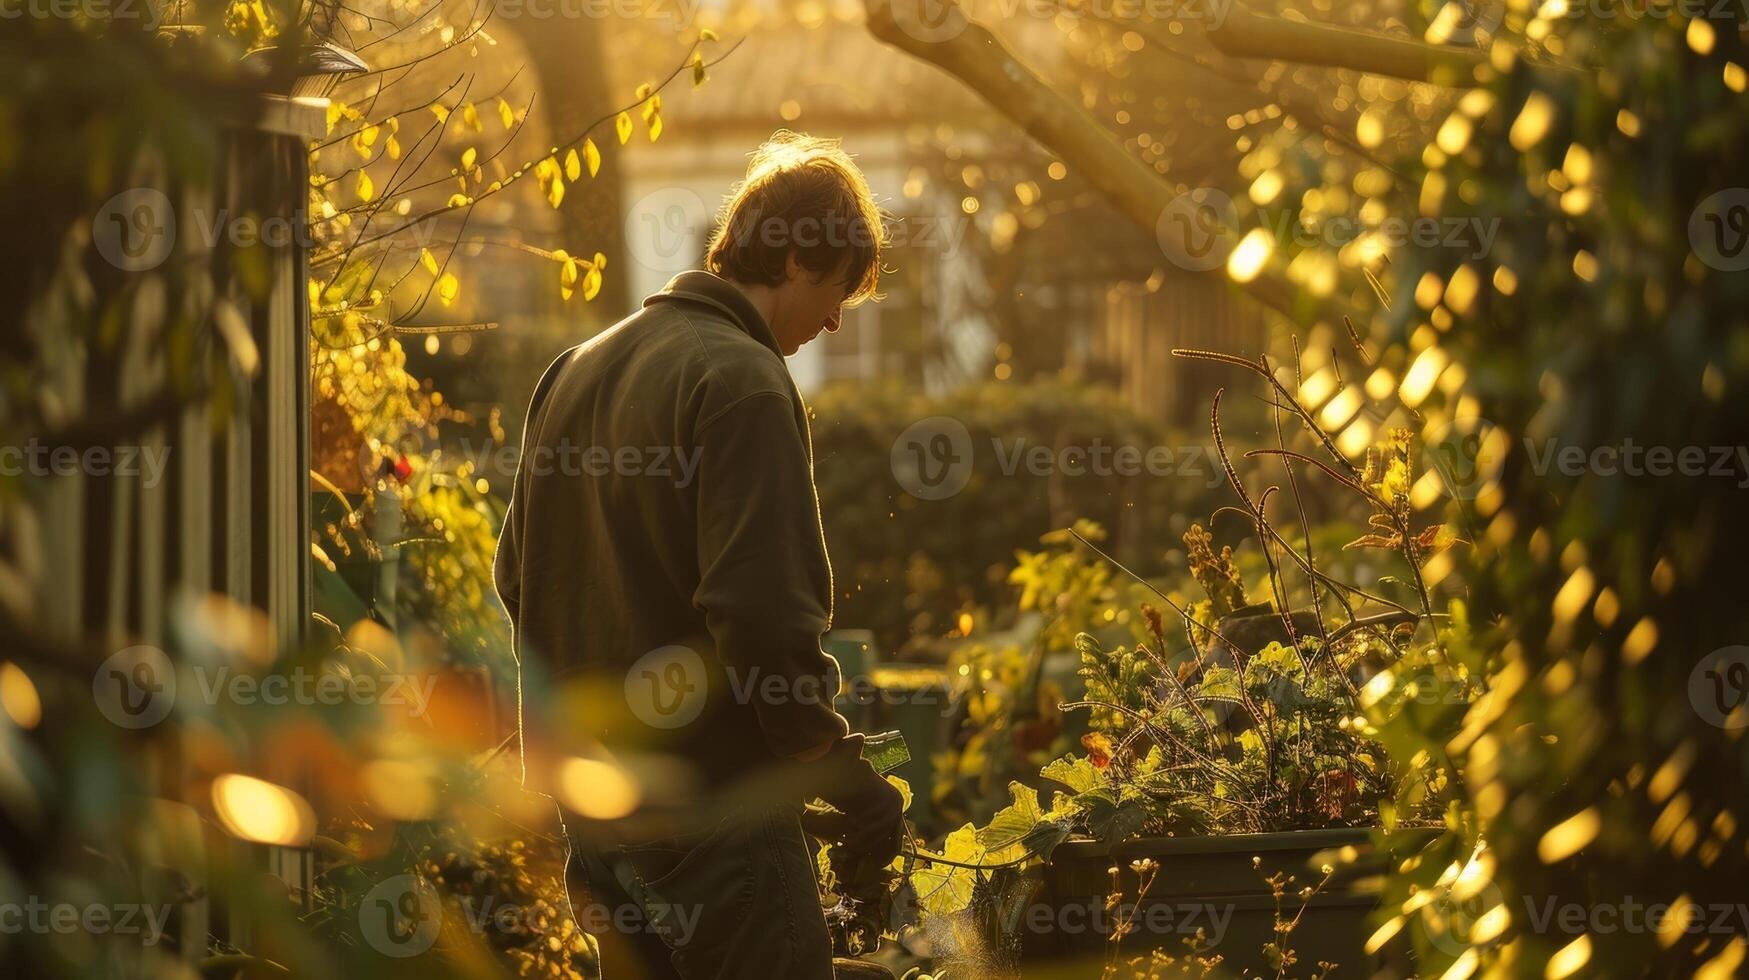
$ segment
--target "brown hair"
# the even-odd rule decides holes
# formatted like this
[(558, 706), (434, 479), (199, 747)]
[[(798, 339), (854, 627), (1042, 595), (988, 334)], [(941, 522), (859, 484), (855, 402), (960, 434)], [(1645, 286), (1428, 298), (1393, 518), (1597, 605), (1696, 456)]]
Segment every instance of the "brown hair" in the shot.
[(799, 265), (817, 275), (834, 273), (849, 258), (846, 281), (850, 284), (847, 306), (877, 298), (881, 254), (889, 242), (886, 222), (861, 171), (836, 141), (780, 130), (752, 153), (746, 177), (739, 183), (725, 205), (707, 251), (706, 268), (717, 275), (747, 284), (778, 285), (785, 280), (787, 258), (793, 249)]

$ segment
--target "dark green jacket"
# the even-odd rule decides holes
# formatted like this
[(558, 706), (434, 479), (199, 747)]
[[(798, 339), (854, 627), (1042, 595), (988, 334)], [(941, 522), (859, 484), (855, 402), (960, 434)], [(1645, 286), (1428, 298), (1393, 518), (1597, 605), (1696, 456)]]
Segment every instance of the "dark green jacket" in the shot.
[[(618, 751), (663, 753), (687, 765), (701, 786), (718, 786), (765, 761), (817, 748), (847, 733), (846, 721), (831, 707), (839, 682), (838, 666), (819, 646), (830, 620), (833, 588), (812, 475), (811, 443), (803, 404), (768, 325), (738, 288), (708, 272), (679, 274), (639, 312), (559, 357), (544, 373), (531, 399), (516, 482), (496, 558), (495, 583), (510, 615), (524, 676), (566, 686), (566, 695), (548, 721), (570, 738), (585, 734)], [(551, 692), (524, 690), (525, 704)]]

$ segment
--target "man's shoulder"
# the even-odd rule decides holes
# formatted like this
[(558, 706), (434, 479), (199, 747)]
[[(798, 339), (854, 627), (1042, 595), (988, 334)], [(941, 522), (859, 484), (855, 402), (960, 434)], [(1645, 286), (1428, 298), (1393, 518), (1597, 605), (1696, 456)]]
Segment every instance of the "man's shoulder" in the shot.
[(629, 330), (639, 343), (648, 345), (649, 352), (726, 397), (737, 398), (765, 390), (789, 396), (794, 387), (783, 359), (730, 320), (727, 315), (699, 303), (653, 303), (614, 328)]

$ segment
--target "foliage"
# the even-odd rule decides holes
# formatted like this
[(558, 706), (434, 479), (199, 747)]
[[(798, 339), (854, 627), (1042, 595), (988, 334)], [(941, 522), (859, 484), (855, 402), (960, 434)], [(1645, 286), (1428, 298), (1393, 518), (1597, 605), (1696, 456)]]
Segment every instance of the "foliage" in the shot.
[[(948, 861), (980, 867), (1048, 858), (1054, 846), (1077, 832), (1116, 842), (1135, 835), (1229, 833), (1442, 820), (1451, 788), (1450, 774), (1422, 752), (1407, 760), (1389, 758), (1363, 708), (1386, 714), (1416, 696), (1411, 671), (1429, 671), (1447, 681), (1464, 676), (1449, 651), (1472, 651), (1463, 603), (1436, 617), (1419, 571), (1433, 555), (1456, 539), (1437, 525), (1415, 529), (1406, 499), (1414, 475), (1410, 439), (1394, 431), (1358, 465), (1338, 453), (1307, 410), (1282, 389), (1281, 409), (1295, 415), (1332, 463), (1285, 449), (1258, 454), (1313, 467), (1345, 487), (1369, 511), (1372, 532), (1350, 543), (1352, 547), (1389, 549), (1402, 557), (1424, 609), (1421, 614), (1320, 571), (1310, 550), (1297, 550), (1265, 515), (1269, 492), (1255, 499), (1239, 479), (1221, 439), (1218, 396), (1211, 424), (1220, 460), (1253, 525), (1266, 565), (1265, 585), (1282, 606), (1251, 602), (1230, 546), (1215, 552), (1209, 532), (1195, 525), (1183, 536), (1191, 575), (1205, 590), (1206, 600), (1189, 605), (1153, 589), (1180, 617), (1184, 645), (1168, 641), (1164, 617), (1152, 604), (1141, 608), (1145, 638), (1109, 649), (1092, 635), (1076, 637), (1088, 696), (1062, 708), (1094, 708), (1093, 730), (1081, 739), (1085, 754), (1065, 756), (1042, 768), (1041, 777), (1062, 787), (1045, 810), (1033, 788), (1012, 782), (1011, 801), (982, 831), (967, 825), (943, 846)], [(933, 872), (940, 898), (929, 911), (954, 911), (970, 899), (974, 872), (949, 865)], [(1294, 591), (1284, 568), (1299, 567), (1312, 609), (1285, 611)], [(1220, 355), (1197, 355), (1242, 365), (1279, 387), (1266, 366)], [(1382, 614), (1359, 614), (1350, 598), (1357, 595), (1391, 607)], [(1467, 684), (1448, 683), (1439, 691), (1460, 703), (1472, 694)], [(1086, 548), (1099, 550), (1087, 537), (1071, 531)]]
[(1107, 534), (1100, 525), (1083, 519), (1072, 528), (1048, 532), (1040, 538), (1041, 549), (1018, 551), (1006, 581), (1018, 591), (1013, 629), (977, 630), (947, 655), (956, 708), (948, 747), (934, 758), (933, 804), (951, 823), (985, 819), (1008, 801), (1008, 782), (1032, 776), (1047, 762), (1066, 753), (1080, 733), (1072, 719), (1068, 725), (1058, 707), (1070, 696), (1079, 696), (1071, 678), (1053, 666), (1075, 657), (1075, 636), (1089, 631), (1113, 640), (1140, 635), (1140, 621), (1127, 608), (1144, 587), (1112, 576), (1111, 568), (1080, 540), (1103, 542)]
[[(1635, 901), (1698, 908), (1737, 901), (1748, 868), (1744, 841), (1749, 761), (1740, 725), (1709, 722), (1694, 692), (1715, 653), (1742, 643), (1749, 624), (1735, 590), (1742, 541), (1749, 539), (1738, 478), (1631, 473), (1595, 454), (1657, 446), (1670, 453), (1749, 444), (1744, 312), (1749, 280), (1727, 260), (1742, 216), (1740, 162), (1749, 148), (1742, 10), (1730, 7), (1618, 19), (1578, 8), (1559, 17), (1546, 8), (1509, 14), (1492, 62), (1440, 128), (1453, 136), (1419, 168), (1422, 213), (1497, 223), (1496, 246), (1478, 258), (1433, 249), (1412, 255), (1368, 345), (1439, 380), (1418, 408), (1448, 447), (1470, 490), (1454, 509), (1476, 529), (1471, 567), (1478, 621), (1493, 626), (1470, 670), (1488, 673), (1490, 690), (1450, 740), (1411, 717), (1385, 734), (1461, 773), (1465, 804), (1457, 833), (1391, 884), (1378, 942), (1413, 942), (1430, 970), (1461, 959), (1479, 976), (1573, 973), (1633, 962), (1661, 973), (1724, 976), (1742, 969), (1745, 941), (1696, 930), (1548, 931), (1524, 920), (1526, 903)], [(1465, 912), (1446, 929), (1423, 920), (1428, 895)], [(1586, 460), (1579, 468), (1536, 464), (1553, 447)], [(1545, 51), (1563, 51), (1574, 72), (1540, 70)], [(1742, 703), (1743, 688), (1725, 688), (1720, 716)]]

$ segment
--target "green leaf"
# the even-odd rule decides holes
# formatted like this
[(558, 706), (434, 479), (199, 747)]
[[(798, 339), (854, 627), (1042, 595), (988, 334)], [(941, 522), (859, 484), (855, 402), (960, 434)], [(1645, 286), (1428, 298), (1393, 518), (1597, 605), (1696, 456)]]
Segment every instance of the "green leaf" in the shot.
[(1085, 793), (1100, 786), (1103, 781), (1101, 775), (1088, 759), (1083, 757), (1067, 756), (1047, 764), (1041, 771), (1041, 777), (1060, 783), (1079, 793)]
[[(926, 912), (937, 915), (949, 915), (964, 909), (969, 905), (977, 878), (977, 869), (924, 861), (911, 873), (911, 883), (916, 892), (920, 907)], [(975, 828), (969, 823), (947, 836), (939, 855), (947, 860), (965, 864), (977, 864), (983, 857), (986, 850), (977, 843)]]
[(911, 754), (902, 734), (896, 730), (866, 737), (863, 744), (861, 755), (876, 771), (884, 774), (890, 772), (911, 761)]
[(1027, 852), (1048, 860), (1056, 847), (1068, 839), (1072, 835), (1069, 825), (1052, 822), (1043, 822), (1035, 826), (1020, 842)]
[(995, 814), (988, 825), (977, 833), (978, 842), (989, 848), (1001, 848), (1022, 839), (1034, 829), (1043, 818), (1036, 790), (1016, 781), (1011, 781), (1008, 786), (1012, 803)]

